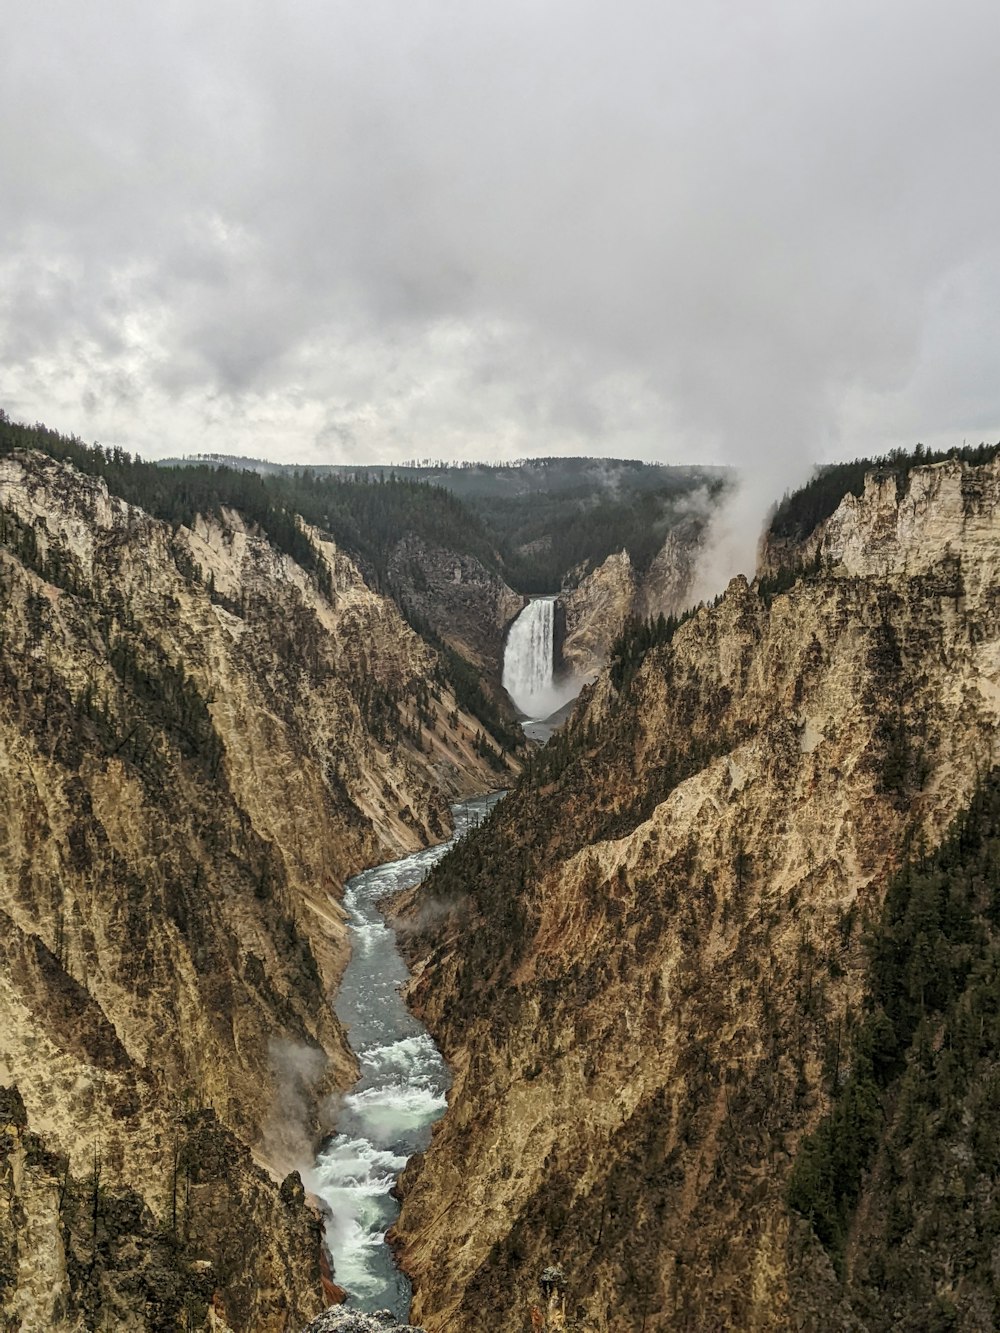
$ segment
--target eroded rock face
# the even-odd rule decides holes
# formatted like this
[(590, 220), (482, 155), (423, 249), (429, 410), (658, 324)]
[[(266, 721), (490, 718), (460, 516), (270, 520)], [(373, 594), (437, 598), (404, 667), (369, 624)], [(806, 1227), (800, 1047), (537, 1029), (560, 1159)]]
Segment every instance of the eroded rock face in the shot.
[(947, 463), (913, 472), (906, 495), (873, 478), (861, 500), (847, 499), (818, 536), (822, 568), (771, 601), (738, 578), (717, 606), (698, 611), (665, 647), (652, 650), (620, 698), (601, 676), (553, 762), (513, 794), (427, 885), (414, 907), (435, 924), (412, 936), (418, 968), (411, 996), (457, 1073), (450, 1106), (426, 1155), (405, 1172), (398, 1238), (417, 1293), (412, 1315), (430, 1330), (475, 1330), (485, 1308), (499, 1330), (524, 1328), (541, 1266), (555, 1259), (566, 1274), (566, 1314), (588, 1329), (858, 1327), (849, 1309), (839, 1307), (829, 1265), (785, 1203), (787, 1173), (801, 1137), (824, 1111), (848, 1009), (860, 1003), (862, 935), (909, 834), (932, 844), (998, 755), (1000, 711), (1000, 467)]
[[(997, 462), (974, 467), (956, 460), (912, 470), (901, 492), (895, 471), (869, 472), (862, 497), (847, 494), (835, 512), (802, 540), (776, 539), (768, 533), (760, 558), (761, 573), (771, 574), (783, 567), (811, 568), (817, 562), (842, 574), (865, 575), (915, 573), (932, 568), (946, 557), (993, 542)], [(976, 562), (980, 571), (988, 567), (982, 557)]]
[[(0, 460), (0, 1080), (17, 1085), (36, 1141), (65, 1160), (67, 1179), (84, 1182), (98, 1161), (101, 1189), (127, 1195), (154, 1231), (169, 1213), (187, 1260), (212, 1262), (212, 1306), (236, 1329), (286, 1329), (321, 1309), (320, 1287), (288, 1249), (315, 1241), (315, 1219), (296, 1196), (281, 1202), (270, 1179), (251, 1165), (249, 1147), (279, 1180), (309, 1155), (323, 1095), (354, 1080), (355, 1065), (328, 1003), (346, 961), (345, 928), (337, 896), (347, 874), (447, 835), (449, 799), (489, 788), (497, 780), (472, 745), (483, 725), (463, 713), (436, 675), (437, 655), (404, 624), (396, 605), (370, 591), (350, 559), (312, 533), (327, 576), (323, 586), (245, 527), (238, 515), (174, 530), (108, 494), (104, 484), (39, 455), (13, 455)], [(14, 1170), (28, 1231), (58, 1227), (48, 1183)], [(220, 1145), (216, 1177), (192, 1162), (177, 1215), (177, 1159), (203, 1115), (198, 1143)], [(244, 1206), (259, 1213), (262, 1259), (255, 1276), (239, 1268), (237, 1219)], [(118, 1328), (120, 1292), (111, 1277), (89, 1293)], [(133, 1312), (136, 1328), (154, 1327), (142, 1298)], [(284, 1209), (300, 1219), (287, 1234), (272, 1222)], [(18, 1284), (50, 1281), (19, 1267)]]
[(507, 630), (527, 601), (472, 556), (430, 546), (417, 536), (409, 534), (396, 545), (389, 561), (389, 574), (397, 596), (445, 641), (498, 682), (502, 673), (503, 648)]
[(111, 1327), (132, 1333), (176, 1327), (269, 1330), (296, 1329), (318, 1307), (320, 1222), (316, 1214), (277, 1186), (251, 1159), (248, 1150), (207, 1111), (193, 1112), (173, 1123), (170, 1163), (171, 1199), (163, 1217), (156, 1217), (142, 1191), (111, 1182), (106, 1162), (96, 1153), (87, 1172), (74, 1175), (66, 1156), (51, 1151), (43, 1138), (31, 1131), (17, 1088), (0, 1089), (0, 1314), (4, 1327), (69, 1333), (82, 1328)]
[(607, 662), (612, 644), (633, 610), (637, 593), (638, 581), (628, 553), (621, 551), (610, 556), (571, 590), (560, 594), (557, 600), (565, 629), (559, 647), (562, 669), (571, 676), (592, 679)]
[(695, 569), (705, 526), (704, 519), (689, 517), (669, 532), (647, 571), (639, 581), (635, 613), (641, 619), (654, 618), (661, 614), (678, 614), (687, 608), (694, 579)]
[(673, 527), (645, 573), (635, 569), (626, 550), (613, 554), (572, 588), (560, 593), (557, 602), (564, 628), (558, 646), (562, 670), (581, 679), (593, 679), (608, 663), (612, 645), (629, 618), (654, 619), (660, 615), (677, 614), (686, 609), (705, 521), (691, 517)]

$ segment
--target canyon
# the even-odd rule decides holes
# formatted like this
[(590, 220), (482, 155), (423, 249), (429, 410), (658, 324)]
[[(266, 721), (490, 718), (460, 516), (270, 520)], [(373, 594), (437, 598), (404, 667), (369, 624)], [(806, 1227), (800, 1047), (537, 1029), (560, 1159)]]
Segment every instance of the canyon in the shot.
[[(500, 684), (512, 626), (527, 603), (480, 540), (454, 549), (415, 525), (380, 550), (352, 551), (325, 526), (288, 515), (262, 523), (226, 504), (182, 518), (157, 517), (59, 458), (17, 447), (0, 454), (0, 917), (0, 1328), (274, 1330), (380, 1327), (376, 1315), (323, 1309), (343, 1293), (322, 1256), (313, 1153), (365, 1094), (361, 1021), (338, 1001), (351, 949), (342, 889), (351, 876), (413, 852), (429, 878), (395, 895), (391, 915), (412, 973), (405, 996), (451, 1068), (446, 1112), (404, 1171), (392, 1246), (414, 1293), (410, 1320), (430, 1332), (537, 1327), (608, 1333), (627, 1330), (927, 1327), (928, 1311), (985, 1330), (999, 1309), (986, 1269), (956, 1269), (960, 1185), (944, 1178), (935, 1207), (949, 1242), (921, 1240), (927, 1277), (898, 1282), (882, 1312), (875, 1259), (887, 1219), (864, 1175), (847, 1232), (832, 1244), (805, 1168), (861, 1065), (872, 981), (871, 950), (907, 865), (937, 849), (1000, 758), (1000, 595), (996, 567), (1000, 466), (995, 456), (873, 471), (806, 531), (765, 540), (755, 579), (735, 578), (713, 604), (684, 609), (704, 529), (698, 516), (675, 524), (640, 568), (623, 549), (586, 565), (530, 608), (547, 661), (524, 660), (523, 676), (588, 680), (568, 721), (542, 748), (511, 741), (514, 711)], [(455, 803), (504, 786), (510, 793), (442, 859)], [(881, 1149), (870, 1170), (888, 1197), (907, 1177), (911, 1158)], [(986, 1111), (954, 1110), (953, 1160), (979, 1160), (961, 1129)], [(960, 1183), (988, 1215), (992, 1188), (974, 1171)], [(383, 929), (348, 897), (355, 932)], [(942, 1024), (920, 1037), (929, 1052), (942, 1046)]]
[(517, 770), (452, 694), (436, 651), (411, 629), (392, 600), (371, 590), (353, 560), (316, 529), (301, 528), (316, 563), (311, 573), (232, 511), (178, 525), (157, 520), (57, 459), (16, 449), (0, 459), (0, 599), (3, 607), (0, 715), (0, 951), (0, 1080), (4, 1093), (0, 1279), (4, 1328), (169, 1327), (296, 1329), (325, 1305), (317, 1217), (295, 1173), (326, 1126), (325, 1099), (354, 1082), (358, 1069), (330, 1005), (348, 957), (340, 887), (351, 872), (446, 837), (450, 801), (496, 786), (498, 768)]

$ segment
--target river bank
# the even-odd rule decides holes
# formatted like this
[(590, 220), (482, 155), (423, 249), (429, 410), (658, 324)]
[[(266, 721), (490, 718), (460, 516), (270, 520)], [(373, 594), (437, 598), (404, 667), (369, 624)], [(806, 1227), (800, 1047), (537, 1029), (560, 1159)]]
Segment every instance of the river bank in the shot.
[(325, 1236), (337, 1283), (348, 1291), (351, 1308), (364, 1311), (391, 1309), (396, 1318), (405, 1322), (411, 1298), (410, 1282), (397, 1267), (384, 1235), (400, 1211), (392, 1190), (409, 1157), (427, 1147), (433, 1123), (446, 1111), (450, 1072), (425, 1027), (407, 1009), (399, 992), (409, 974), (379, 905), (390, 896), (417, 885), (460, 838), (480, 821), (501, 796), (497, 793), (453, 805), (454, 834), (448, 841), (363, 872), (346, 882), (343, 901), (349, 922), (351, 956), (334, 1006), (358, 1061), (361, 1077), (340, 1105), (336, 1131), (323, 1145), (311, 1170), (303, 1173), (306, 1186), (326, 1205)]

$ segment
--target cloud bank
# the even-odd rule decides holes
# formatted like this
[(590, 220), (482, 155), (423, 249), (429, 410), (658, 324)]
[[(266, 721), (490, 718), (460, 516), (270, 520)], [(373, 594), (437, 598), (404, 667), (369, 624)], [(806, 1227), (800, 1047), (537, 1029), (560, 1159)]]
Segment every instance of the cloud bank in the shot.
[(983, 2), (763, 0), (752, 7), (716, 0), (692, 7), (633, 0), (614, 6), (586, 0), (457, 5), (448, 0), (373, 0), (353, 5), (165, 1), (157, 6), (53, 2), (5, 7), (0, 82), (0, 403), (11, 412), (155, 455), (216, 450), (310, 462), (581, 453), (740, 463), (769, 497), (799, 480), (811, 460), (915, 443), (948, 444), (1000, 435), (1000, 245), (996, 52), (1000, 47), (1000, 7)]

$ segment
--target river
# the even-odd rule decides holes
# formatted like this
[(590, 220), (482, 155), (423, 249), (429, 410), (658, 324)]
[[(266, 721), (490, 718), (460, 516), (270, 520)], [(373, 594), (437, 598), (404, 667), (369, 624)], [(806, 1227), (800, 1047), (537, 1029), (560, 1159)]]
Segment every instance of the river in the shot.
[(363, 872), (347, 882), (344, 893), (352, 952), (334, 1008), (360, 1064), (361, 1078), (344, 1099), (337, 1121), (337, 1132), (323, 1145), (306, 1185), (327, 1204), (326, 1243), (333, 1259), (335, 1280), (350, 1293), (350, 1306), (365, 1311), (388, 1308), (404, 1323), (411, 1300), (410, 1282), (397, 1268), (384, 1234), (398, 1216), (398, 1205), (389, 1193), (409, 1157), (429, 1144), (432, 1124), (444, 1113), (450, 1080), (449, 1070), (425, 1027), (406, 1009), (399, 991), (409, 974), (397, 947), (395, 935), (377, 906), (385, 897), (419, 883), (460, 836), (479, 823), (500, 796), (496, 794), (453, 805), (454, 834), (449, 841)]

